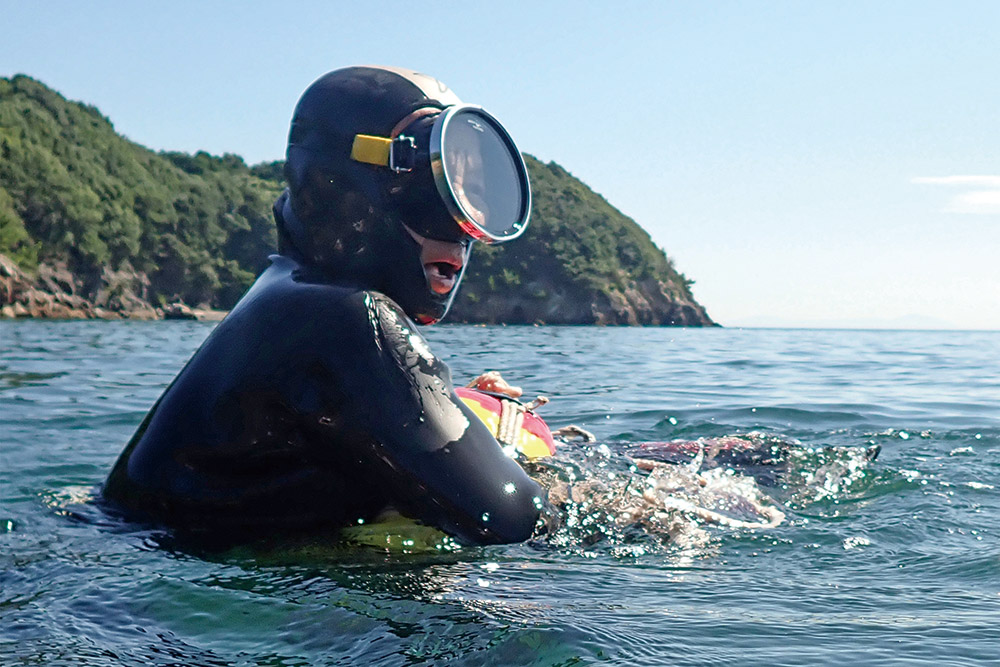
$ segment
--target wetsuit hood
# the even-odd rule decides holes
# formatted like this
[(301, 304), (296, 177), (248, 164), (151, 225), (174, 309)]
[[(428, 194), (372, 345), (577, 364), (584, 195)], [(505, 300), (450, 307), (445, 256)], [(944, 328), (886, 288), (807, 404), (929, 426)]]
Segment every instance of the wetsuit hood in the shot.
[(352, 67), (330, 72), (313, 83), (300, 98), (292, 119), (284, 173), (290, 186), (274, 206), (279, 235), (279, 252), (290, 255), (334, 281), (382, 292), (397, 302), (410, 317), (421, 323), (433, 323), (444, 317), (457, 292), (464, 269), (464, 263), (449, 292), (442, 294), (432, 290), (421, 260), (421, 245), (405, 227), (429, 238), (457, 242), (466, 238), (437, 194), (430, 168), (418, 161), (410, 171), (402, 172), (352, 159), (352, 145), (358, 135), (392, 136), (397, 125), (409, 119), (411, 133), (429, 133), (433, 115), (461, 101), (444, 85), (430, 77), (412, 71), (379, 67)]

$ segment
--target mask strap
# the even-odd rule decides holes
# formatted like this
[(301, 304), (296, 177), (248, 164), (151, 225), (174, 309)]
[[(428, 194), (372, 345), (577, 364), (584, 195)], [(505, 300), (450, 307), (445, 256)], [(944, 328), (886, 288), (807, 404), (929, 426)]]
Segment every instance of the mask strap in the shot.
[[(421, 118), (431, 115), (441, 113), (441, 109), (437, 107), (422, 107), (408, 114), (393, 127), (389, 137), (361, 134), (355, 135), (352, 146), (351, 159), (356, 161), (379, 166), (391, 166), (396, 171), (409, 171), (413, 165), (406, 164), (408, 160), (403, 159), (404, 165), (396, 165), (392, 163), (393, 149), (393, 143), (402, 140), (399, 135), (408, 127)], [(396, 150), (404, 155), (412, 154), (416, 149), (411, 137), (408, 141), (408, 151)]]
[(440, 113), (442, 109), (435, 107), (422, 107), (410, 113), (396, 124), (390, 133), (390, 138), (394, 139), (406, 129), (410, 125), (418, 119), (434, 114)]

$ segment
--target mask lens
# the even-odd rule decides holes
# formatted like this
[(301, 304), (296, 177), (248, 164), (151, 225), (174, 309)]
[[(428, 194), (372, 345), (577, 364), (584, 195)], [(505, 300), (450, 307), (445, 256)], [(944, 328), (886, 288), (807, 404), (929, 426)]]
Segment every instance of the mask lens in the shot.
[(442, 137), (441, 151), (448, 188), (465, 217), (489, 237), (493, 241), (507, 240), (520, 234), (526, 223), (530, 205), (527, 176), (520, 156), (510, 137), (495, 120), (476, 109), (459, 109), (449, 120)]

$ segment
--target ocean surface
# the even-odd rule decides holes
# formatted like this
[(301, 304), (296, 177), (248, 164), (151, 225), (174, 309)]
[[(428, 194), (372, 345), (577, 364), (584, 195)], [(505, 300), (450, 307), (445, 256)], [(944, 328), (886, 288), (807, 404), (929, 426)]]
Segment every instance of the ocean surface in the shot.
[[(186, 549), (160, 528), (123, 524), (104, 514), (93, 500), (100, 483), (146, 412), (214, 325), (194, 322), (0, 322), (0, 665), (887, 665), (997, 665), (1000, 653), (1000, 332), (438, 326), (425, 330), (433, 349), (462, 381), (490, 368), (500, 370), (530, 396), (544, 394), (553, 400), (539, 411), (553, 427), (574, 423), (595, 433), (596, 444), (569, 443), (536, 473), (570, 494), (561, 531), (530, 543), (494, 547), (392, 552), (316, 538), (293, 544), (260, 543), (220, 553)], [(705, 452), (730, 436), (781, 455), (756, 466), (713, 466)], [(636, 443), (690, 441), (691, 460), (646, 472), (624, 454), (662, 449)]]

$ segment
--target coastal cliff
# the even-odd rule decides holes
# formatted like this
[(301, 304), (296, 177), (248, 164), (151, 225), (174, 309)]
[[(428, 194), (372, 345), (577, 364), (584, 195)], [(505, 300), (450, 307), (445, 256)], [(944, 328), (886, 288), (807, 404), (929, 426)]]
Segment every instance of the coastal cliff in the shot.
[[(153, 152), (117, 134), (110, 121), (92, 106), (70, 101), (28, 76), (0, 78), (0, 317), (105, 318), (218, 317), (218, 311), (231, 308), (264, 267), (277, 242), (269, 205), (284, 187), (281, 162), (247, 166), (240, 156)], [(525, 156), (533, 189), (532, 223), (522, 239), (499, 247), (477, 247), (448, 322), (711, 326), (715, 324), (691, 294), (691, 281), (677, 271), (644, 230), (560, 166)]]

